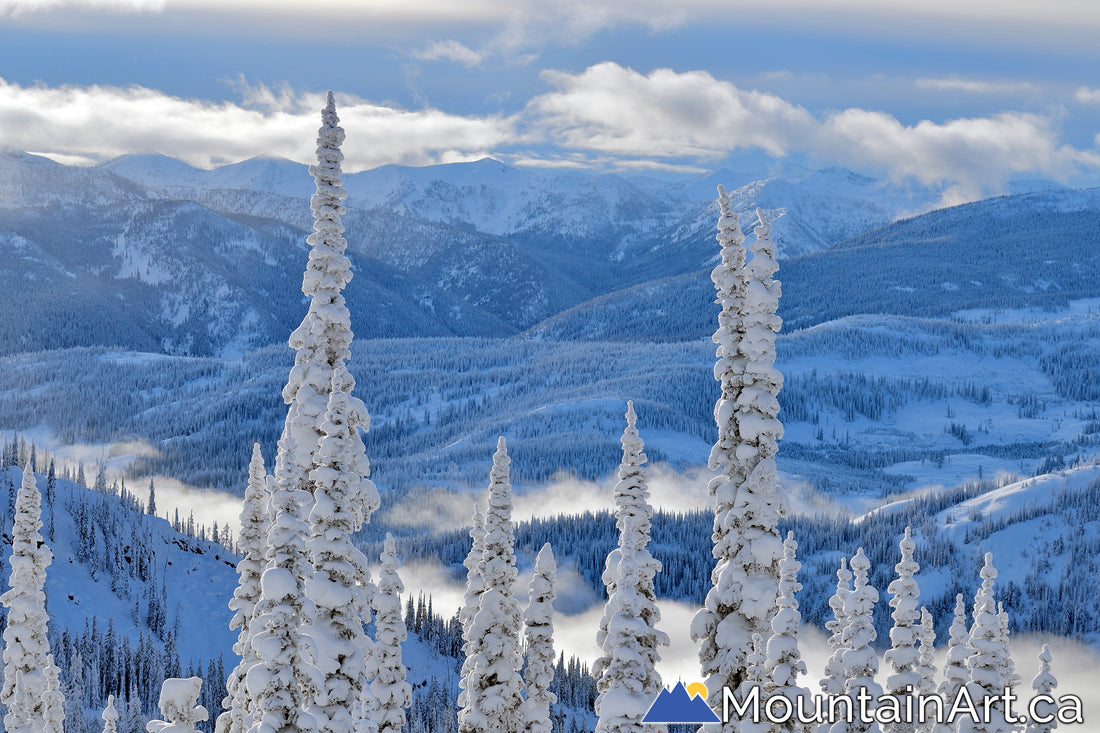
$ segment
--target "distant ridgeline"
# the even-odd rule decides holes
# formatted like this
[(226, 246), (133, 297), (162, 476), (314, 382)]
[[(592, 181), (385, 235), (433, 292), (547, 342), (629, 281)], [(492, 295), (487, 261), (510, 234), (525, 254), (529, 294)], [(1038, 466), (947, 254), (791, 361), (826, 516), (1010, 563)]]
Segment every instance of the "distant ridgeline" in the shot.
[[(639, 397), (643, 419), (697, 438), (705, 434), (699, 416), (710, 413), (718, 432), (708, 457), (711, 512), (669, 517), (650, 505), (649, 468), (633, 400), (619, 400), (653, 362), (631, 365), (619, 344), (600, 353), (590, 397), (601, 405), (570, 440), (536, 429), (549, 416), (527, 399), (572, 383), (575, 352), (558, 362), (540, 362), (541, 377), (517, 390), (507, 376), (511, 361), (484, 368), (495, 388), (483, 394), (449, 375), (472, 367), (433, 341), (438, 389), (412, 405), (383, 391), (378, 404), (392, 408), (388, 449), (370, 457), (429, 482), (484, 466), (477, 454), (499, 423), (469, 426), (486, 401), (531, 410), (496, 437), (485, 500), (473, 502), (468, 544), (458, 536), (396, 538), (372, 517), (398, 493), (377, 491), (364, 439), (371, 420), (349, 370), (353, 337), (345, 287), (351, 282), (340, 152), (344, 137), (330, 92), (318, 134), (308, 258), (302, 285), (309, 309), (288, 340), (295, 357), (279, 401), (267, 393), (262, 410), (286, 411), (269, 473), (261, 443), (253, 444), (237, 537), (157, 517), (154, 483), (144, 504), (122, 486), (109, 488), (101, 469), (90, 491), (83, 476), (58, 479), (52, 459), (40, 480), (37, 448), (14, 436), (2, 450), (11, 574), (5, 594), (5, 662), (0, 700), (8, 733), (87, 731), (87, 712), (102, 707), (105, 732), (189, 733), (201, 725), (218, 733), (573, 733), (639, 733), (666, 683), (656, 670), (670, 636), (661, 628), (660, 599), (673, 597), (698, 605), (689, 629), (705, 684), (689, 687), (723, 717), (728, 699), (804, 700), (868, 695), (879, 709), (905, 707), (915, 696), (951, 705), (964, 696), (986, 711), (959, 732), (1019, 730), (1002, 695), (1022, 684), (1009, 644), (1012, 624), (1097, 640), (1096, 535), (1080, 529), (1100, 516), (1100, 465), (1086, 461), (1038, 479), (985, 481), (924, 497), (903, 497), (854, 519), (792, 515), (777, 475), (781, 374), (775, 366), (781, 292), (769, 217), (761, 208), (748, 246), (729, 194), (719, 185), (719, 260), (710, 273), (719, 306), (715, 363), (709, 376), (692, 363), (700, 344), (645, 345), (673, 368)], [(791, 452), (850, 452), (849, 436), (825, 438), (824, 421), (879, 418), (907, 403), (894, 392), (988, 408), (993, 394), (969, 379), (945, 388), (920, 379), (870, 380), (853, 371), (820, 378), (813, 370), (791, 381), (793, 393), (816, 406), (790, 409), (796, 424), (819, 427)], [(538, 479), (571, 461), (594, 466), (622, 429), (612, 513), (513, 523), (512, 460), (544, 440), (526, 461)], [(602, 617), (591, 631), (601, 652), (590, 669), (554, 649), (558, 569), (572, 566), (607, 595)], [(465, 596), (454, 619), (440, 619), (422, 596), (404, 601), (398, 549), (407, 559), (432, 558), (465, 570)], [(999, 573), (987, 545), (1016, 523), (1055, 518), (1066, 524), (1034, 532), (1039, 541)], [(831, 654), (820, 680), (810, 682), (798, 641), (803, 619), (826, 626)], [(197, 359), (169, 377), (204, 400), (214, 379), (262, 353), (214, 367)], [(173, 276), (132, 246), (124, 254), (134, 287)], [(1088, 349), (1043, 350), (1044, 370), (1080, 369)], [(944, 434), (968, 447), (988, 425), (966, 426), (948, 404)], [(150, 357), (92, 351), (85, 355), (121, 372), (149, 366)], [(722, 722), (722, 731), (805, 730), (788, 719)], [(968, 331), (935, 325), (909, 342), (895, 334), (882, 337), (899, 349), (942, 348), (921, 338)], [(220, 430), (238, 430), (248, 395), (239, 402), (210, 406), (205, 418), (234, 415)], [(1049, 697), (1057, 685), (1045, 647), (1031, 688)], [(179, 408), (152, 407), (164, 395), (149, 381), (127, 399), (169, 416)], [(416, 438), (430, 424), (452, 441), (452, 449), (429, 459), (437, 444)], [(519, 556), (532, 567), (525, 608), (519, 605)], [(879, 731), (878, 722), (842, 720), (831, 731)], [(833, 338), (826, 327), (789, 340), (794, 353), (808, 340)], [(946, 661), (941, 675), (934, 665), (935, 641), (946, 631)], [(662, 408), (677, 389), (693, 396), (681, 411)], [(710, 376), (720, 385), (717, 399), (694, 400)], [(869, 460), (874, 461), (918, 456), (895, 446)], [(235, 376), (258, 395), (278, 384)], [(182, 324), (198, 316), (180, 302), (170, 316)], [(160, 719), (145, 720), (159, 682)], [(1077, 399), (1092, 389), (1055, 379)], [(534, 324), (544, 314), (526, 311), (516, 327)], [(1032, 400), (1019, 400), (1017, 419), (1037, 408)], [(200, 344), (181, 333), (169, 350)], [(498, 260), (502, 250), (485, 246), (476, 255)], [(1061, 578), (1052, 573), (1052, 556), (1066, 560)], [(533, 339), (515, 347), (545, 356)], [(448, 381), (460, 382), (434, 412)], [(376, 552), (382, 568), (375, 579), (368, 568)], [(884, 730), (913, 730), (896, 718)], [(1050, 730), (1036, 715), (1027, 730)], [(228, 312), (248, 323), (249, 309)], [(1081, 451), (1094, 444), (1086, 427)], [(1022, 326), (1008, 337), (1028, 339)], [(240, 434), (220, 434), (236, 446)]]

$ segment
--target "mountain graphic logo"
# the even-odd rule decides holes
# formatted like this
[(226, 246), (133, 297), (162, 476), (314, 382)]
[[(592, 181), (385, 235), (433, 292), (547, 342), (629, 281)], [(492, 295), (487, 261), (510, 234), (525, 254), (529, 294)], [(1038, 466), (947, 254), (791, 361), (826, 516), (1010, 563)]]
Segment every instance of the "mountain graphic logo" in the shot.
[(719, 718), (706, 702), (706, 687), (701, 683), (691, 683), (691, 694), (681, 681), (671, 690), (663, 689), (642, 719), (642, 723), (675, 723), (694, 724), (717, 723), (721, 722)]

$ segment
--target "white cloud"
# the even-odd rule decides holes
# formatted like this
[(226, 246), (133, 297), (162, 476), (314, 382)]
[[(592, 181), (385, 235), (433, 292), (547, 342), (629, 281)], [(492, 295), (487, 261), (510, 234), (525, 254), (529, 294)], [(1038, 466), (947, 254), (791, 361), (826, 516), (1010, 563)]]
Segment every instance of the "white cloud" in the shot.
[[(5, 147), (103, 159), (129, 153), (162, 153), (204, 168), (261, 155), (277, 155), (301, 162), (312, 162), (320, 110), (325, 102), (322, 93), (301, 93), (285, 88), (275, 89), (238, 83), (244, 98), (241, 104), (213, 102), (175, 97), (156, 90), (139, 87), (126, 88), (103, 86), (24, 87), (0, 79), (0, 126)], [(434, 109), (404, 110), (338, 94), (338, 110), (343, 128), (351, 131), (343, 149), (346, 170), (354, 171), (389, 163), (418, 165), (480, 157), (515, 137), (513, 120), (502, 116), (466, 117)]]
[(830, 113), (821, 118), (773, 94), (742, 90), (703, 71), (676, 72), (661, 68), (646, 75), (607, 61), (577, 74), (545, 72), (544, 77), (556, 90), (532, 99), (527, 110), (544, 135), (572, 147), (621, 156), (715, 159), (741, 148), (759, 148), (778, 158), (793, 151), (856, 168), (874, 168), (896, 179), (914, 178), (925, 183), (940, 183), (956, 187), (956, 195), (973, 195), (1000, 186), (1011, 174), (1038, 173), (1064, 180), (1083, 168), (1100, 168), (1100, 154), (1060, 144), (1053, 120), (1041, 115), (1009, 111), (993, 116), (905, 125), (888, 113), (854, 108)]
[(1100, 89), (1095, 89), (1083, 86), (1075, 89), (1074, 97), (1076, 101), (1082, 104), (1093, 105), (1100, 104)]
[(542, 77), (557, 90), (533, 99), (528, 108), (544, 131), (567, 146), (633, 156), (717, 158), (734, 149), (756, 147), (778, 156), (785, 153), (792, 139), (796, 139), (815, 124), (810, 113), (772, 94), (742, 90), (703, 71), (676, 72), (662, 68), (645, 75), (612, 62), (603, 62), (574, 75), (558, 71), (545, 71)]
[(476, 51), (455, 40), (433, 42), (423, 49), (411, 52), (413, 56), (422, 60), (432, 61), (437, 60), (443, 60), (461, 63), (469, 67), (477, 66), (486, 58), (487, 53)]
[(0, 0), (0, 17), (27, 15), (49, 11), (73, 9), (129, 13), (138, 12), (159, 12), (165, 8), (167, 0)]
[(917, 88), (936, 91), (959, 92), (982, 95), (1000, 95), (1031, 94), (1036, 92), (1036, 87), (1032, 84), (1025, 82), (996, 82), (950, 77), (944, 78), (922, 78), (915, 80)]

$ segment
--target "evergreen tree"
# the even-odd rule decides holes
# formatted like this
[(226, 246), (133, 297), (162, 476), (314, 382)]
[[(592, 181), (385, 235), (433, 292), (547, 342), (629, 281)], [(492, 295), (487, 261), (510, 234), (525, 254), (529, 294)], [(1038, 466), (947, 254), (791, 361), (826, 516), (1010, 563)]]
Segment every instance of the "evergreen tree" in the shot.
[(524, 677), (526, 696), (523, 704), (524, 730), (528, 733), (552, 733), (550, 706), (557, 702), (557, 697), (550, 689), (553, 683), (555, 655), (553, 639), (553, 601), (555, 597), (554, 583), (556, 570), (556, 564), (550, 544), (545, 543), (536, 557), (534, 572), (530, 585), (528, 606), (524, 614), (527, 661)]
[(24, 469), (21, 486), (17, 495), (12, 536), (11, 572), (8, 591), (0, 596), (0, 602), (8, 609), (3, 637), (5, 643), (3, 685), (0, 700), (7, 708), (3, 726), (8, 733), (29, 733), (40, 730), (40, 721), (47, 719), (47, 666), (53, 666), (47, 632), (48, 621), (44, 588), (47, 567), (52, 562), (52, 554), (41, 536), (40, 495), (29, 462)]
[[(269, 499), (268, 480), (259, 443), (254, 443), (249, 468), (249, 477), (241, 510), (238, 548), (242, 558), (237, 565), (239, 583), (228, 606), (234, 614), (229, 629), (239, 629), (238, 638), (232, 649), (240, 658), (236, 667), (230, 674), (226, 683), (227, 695), (221, 703), (226, 712), (217, 718), (218, 733), (242, 733), (251, 727), (252, 699), (244, 682), (248, 670), (260, 660), (252, 646), (252, 618), (261, 595), (261, 575), (264, 570), (267, 538), (269, 532), (268, 505)], [(152, 501), (152, 481), (150, 481), (150, 497)]]
[[(779, 596), (777, 602), (778, 610), (772, 621), (772, 634), (766, 645), (764, 688), (768, 695), (780, 695), (789, 699), (795, 711), (802, 705), (809, 707), (810, 691), (798, 684), (798, 676), (807, 674), (806, 663), (802, 660), (798, 644), (798, 633), (801, 621), (798, 602), (794, 595), (803, 588), (796, 578), (802, 564), (796, 559), (798, 545), (793, 536), (793, 532), (788, 532), (784, 545), (784, 557), (780, 564)], [(776, 723), (772, 730), (795, 732), (800, 730), (796, 715), (784, 723)]]
[[(472, 525), (470, 530), (471, 548), (463, 564), (467, 570), (467, 579), (464, 602), (459, 611), (459, 619), (462, 626), (462, 639), (464, 644), (472, 642), (470, 632), (478, 607), (480, 594), (484, 591), (485, 585), (479, 570), (485, 547), (484, 541), (485, 537), (484, 519), (479, 505), (475, 504)], [(459, 707), (465, 707), (472, 666), (476, 658), (468, 655), (464, 658), (459, 684), (460, 690), (457, 702)], [(405, 616), (408, 622), (412, 621), (411, 605), (412, 599), (410, 595), (410, 612)]]
[(402, 644), (408, 636), (401, 614), (401, 594), (405, 589), (396, 569), (397, 562), (395, 544), (391, 535), (387, 533), (381, 558), (382, 566), (377, 591), (374, 595), (375, 627), (374, 659), (377, 672), (370, 687), (377, 705), (377, 733), (401, 733), (406, 723), (406, 710), (412, 705), (411, 686), (406, 680), (406, 671), (402, 658)]
[(250, 625), (252, 647), (259, 660), (247, 670), (245, 678), (248, 693), (254, 702), (251, 733), (316, 733), (318, 726), (315, 717), (306, 708), (321, 686), (322, 678), (312, 659), (312, 643), (303, 633), (309, 626), (315, 611), (312, 601), (305, 594), (305, 579), (312, 576), (306, 542), (307, 529), (302, 513), (302, 505), (310, 497), (298, 487), (302, 485), (299, 466), (294, 460), (293, 438), (285, 433), (280, 440), (271, 495), (269, 501), (271, 522), (266, 544), (265, 568), (261, 576), (261, 592)]
[(47, 525), (47, 535), (50, 542), (53, 542), (55, 538), (55, 509), (54, 509), (56, 498), (56, 476), (54, 460), (51, 457), (48, 467), (46, 493), (46, 501), (48, 512)]
[[(980, 705), (988, 697), (999, 697), (1008, 683), (1006, 673), (1008, 650), (1001, 633), (1001, 621), (998, 615), (994, 593), (994, 583), (998, 574), (992, 563), (992, 553), (986, 553), (981, 573), (982, 583), (975, 596), (973, 618), (967, 643), (969, 681), (966, 686), (972, 699)], [(965, 715), (958, 723), (958, 733), (1002, 733), (1010, 729), (1002, 704), (998, 702), (991, 706), (989, 717), (981, 716), (976, 722)]]
[(921, 622), (919, 635), (919, 659), (917, 669), (921, 679), (918, 691), (927, 696), (936, 690), (934, 659), (935, 632), (933, 616), (923, 605), (920, 610), (921, 616)]
[(517, 575), (514, 551), (514, 533), (511, 517), (512, 504), (509, 477), (509, 459), (504, 438), (500, 436), (491, 471), (485, 522), (485, 549), (478, 567), (486, 588), (478, 597), (478, 609), (471, 623), (470, 640), (464, 646), (465, 655), (474, 658), (467, 686), (465, 704), (459, 714), (459, 733), (518, 733), (522, 728), (522, 680), (520, 676), (522, 661), (519, 645), (521, 616), (512, 588)]
[[(1054, 692), (1057, 687), (1057, 681), (1051, 673), (1051, 668), (1050, 664), (1052, 659), (1048, 645), (1045, 644), (1039, 654), (1040, 668), (1038, 673), (1031, 683), (1036, 696), (1043, 695), (1053, 698)], [(1041, 702), (1036, 704), (1036, 710), (1037, 718), (1028, 722), (1025, 733), (1050, 733), (1059, 725), (1056, 714), (1057, 704)], [(1040, 722), (1038, 720), (1051, 718), (1050, 722)]]
[[(860, 547), (850, 563), (854, 577), (853, 590), (845, 597), (845, 612), (847, 623), (842, 640), (845, 650), (842, 656), (845, 674), (845, 694), (853, 699), (853, 709), (859, 709), (855, 697), (862, 689), (875, 701), (882, 695), (882, 688), (874, 679), (878, 669), (878, 658), (872, 645), (876, 638), (873, 620), (874, 605), (879, 599), (878, 592), (868, 584), (868, 572), (871, 564)], [(841, 720), (833, 724), (830, 729), (831, 733), (877, 733), (881, 730), (877, 723), (865, 723), (857, 717), (853, 720)]]
[(102, 716), (104, 723), (102, 733), (117, 733), (117, 722), (119, 718), (119, 714), (114, 704), (115, 699), (114, 695), (109, 695), (106, 707), (103, 711)]
[(66, 733), (86, 733), (86, 721), (84, 709), (84, 700), (86, 692), (83, 670), (84, 665), (83, 656), (78, 648), (69, 659), (68, 672), (63, 686)]
[[(719, 473), (708, 485), (717, 509), (713, 529), (715, 566), (705, 604), (693, 621), (690, 635), (700, 644), (699, 655), (712, 706), (721, 706), (722, 688), (738, 689), (745, 676), (745, 659), (750, 650), (752, 634), (768, 635), (778, 593), (779, 561), (784, 552), (777, 528), (781, 503), (776, 478), (777, 440), (783, 436), (777, 397), (783, 377), (774, 367), (775, 337), (782, 322), (776, 314), (781, 287), (772, 277), (777, 269), (769, 228), (759, 209), (752, 260), (746, 267), (739, 224), (724, 189), (720, 189), (719, 241), (722, 248), (721, 263), (711, 272), (721, 306), (719, 326), (712, 339), (718, 344), (714, 374), (721, 383), (721, 394), (714, 411), (719, 434), (707, 465)], [(732, 721), (722, 729), (731, 731), (738, 726)]]
[(602, 578), (608, 597), (596, 640), (603, 652), (593, 666), (599, 692), (595, 708), (598, 717), (596, 733), (640, 733), (647, 727), (641, 721), (653, 699), (662, 689), (661, 677), (654, 667), (659, 659), (659, 647), (669, 643), (667, 635), (655, 628), (660, 617), (654, 590), (654, 578), (661, 566), (648, 549), (653, 511), (648, 502), (649, 493), (644, 465), (647, 461), (636, 425), (636, 416), (632, 402), (627, 402), (627, 426), (621, 439), (623, 453), (615, 489), (616, 522), (619, 533), (619, 546), (608, 554)]
[(207, 720), (209, 715), (207, 709), (198, 703), (201, 691), (202, 679), (196, 676), (188, 678), (172, 678), (164, 680), (158, 703), (163, 719), (150, 721), (146, 727), (148, 733), (199, 733), (196, 727), (197, 723)]
[(154, 481), (152, 476), (149, 481), (148, 499), (146, 505), (146, 513), (153, 516), (156, 516), (157, 512)]
[(826, 622), (824, 627), (832, 633), (827, 643), (832, 653), (825, 666), (825, 677), (819, 682), (824, 695), (838, 695), (844, 693), (844, 677), (843, 654), (846, 650), (843, 641), (847, 620), (845, 612), (845, 603), (847, 596), (851, 591), (850, 584), (852, 575), (847, 566), (847, 558), (841, 558), (841, 564), (836, 574), (838, 579), (835, 594), (829, 599), (829, 605), (833, 612), (833, 620)]
[[(317, 163), (309, 168), (316, 185), (316, 192), (311, 199), (314, 232), (306, 239), (310, 249), (301, 291), (309, 298), (309, 309), (302, 322), (289, 338), (289, 345), (295, 352), (295, 361), (282, 394), (288, 409), (284, 432), (288, 432), (295, 440), (294, 458), (304, 480), (308, 479), (323, 433), (322, 426), (338, 366), (343, 368), (350, 357), (350, 345), (353, 337), (349, 314), (342, 291), (352, 277), (341, 218), (346, 213), (343, 202), (346, 197), (341, 178), (342, 146), (345, 135), (339, 123), (332, 92), (329, 92), (317, 138)], [(355, 382), (345, 368), (339, 375), (334, 387), (349, 396), (348, 416), (354, 427), (367, 428), (367, 411), (360, 401), (350, 397)]]
[[(365, 555), (352, 541), (352, 536), (379, 506), (378, 490), (368, 478), (369, 466), (357, 425), (366, 424), (366, 417), (355, 413), (362, 405), (340, 388), (349, 378), (342, 363), (335, 367), (321, 443), (315, 456), (317, 465), (310, 474), (314, 501), (309, 518), (312, 562), (315, 572), (306, 587), (318, 610), (310, 633), (319, 650), (317, 665), (326, 678), (313, 708), (321, 733), (343, 733), (354, 728), (366, 733), (373, 729), (373, 704), (370, 685), (371, 643), (363, 634), (363, 624), (370, 621), (370, 599), (374, 593)], [(361, 702), (363, 719), (355, 722), (352, 709), (356, 702)]]
[[(892, 596), (888, 604), (893, 610), (891, 617), (894, 622), (889, 634), (891, 648), (885, 652), (884, 661), (891, 666), (892, 672), (888, 677), (886, 687), (887, 694), (898, 698), (903, 709), (907, 706), (905, 701), (920, 689), (923, 679), (920, 669), (919, 630), (920, 609), (919, 604), (919, 588), (914, 576), (921, 568), (913, 559), (915, 544), (912, 539), (910, 527), (906, 527), (900, 544), (901, 560), (894, 566), (898, 577), (889, 584), (888, 591)], [(885, 724), (885, 730), (889, 733), (907, 733), (912, 726), (898, 722)]]
[(65, 698), (61, 691), (60, 678), (60, 670), (55, 663), (52, 654), (47, 656), (47, 665), (44, 670), (45, 684), (45, 692), (43, 698), (43, 713), (44, 733), (64, 733), (65, 709)]
[[(943, 678), (938, 687), (938, 692), (944, 699), (945, 705), (950, 706), (957, 697), (960, 690), (969, 681), (968, 660), (971, 652), (967, 645), (969, 635), (966, 622), (966, 607), (962, 593), (956, 595), (956, 602), (953, 621), (949, 629)], [(955, 726), (938, 722), (934, 729), (938, 733), (946, 733), (954, 730)]]

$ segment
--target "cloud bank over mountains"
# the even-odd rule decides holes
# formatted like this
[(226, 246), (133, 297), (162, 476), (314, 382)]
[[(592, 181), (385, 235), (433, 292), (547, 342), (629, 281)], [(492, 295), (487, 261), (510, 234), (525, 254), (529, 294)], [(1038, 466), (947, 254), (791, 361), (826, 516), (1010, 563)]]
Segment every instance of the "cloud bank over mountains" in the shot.
[[(726, 156), (741, 151), (760, 151), (777, 160), (793, 155), (903, 180), (943, 184), (967, 199), (999, 190), (1014, 175), (1044, 176), (1063, 181), (1100, 172), (1100, 151), (1067, 145), (1059, 138), (1059, 120), (1041, 113), (1008, 111), (992, 115), (906, 124), (887, 112), (854, 107), (818, 114), (773, 93), (741, 88), (706, 71), (658, 69), (646, 74), (614, 62), (601, 62), (576, 73), (549, 69), (540, 75), (547, 90), (531, 97), (519, 112), (478, 115), (458, 114), (430, 106), (412, 109), (338, 93), (342, 124), (348, 132), (345, 168), (351, 172), (390, 163), (421, 165), (496, 157), (515, 164), (549, 167), (557, 165), (618, 170), (645, 168), (677, 171), (717, 168)], [(265, 154), (306, 162), (312, 157), (316, 111), (323, 103), (323, 91), (234, 82), (240, 101), (220, 102), (184, 98), (146, 87), (22, 85), (0, 79), (0, 124), (7, 147), (99, 161), (130, 153), (162, 153), (205, 168)], [(435, 50), (463, 62), (461, 49), (443, 46)]]

